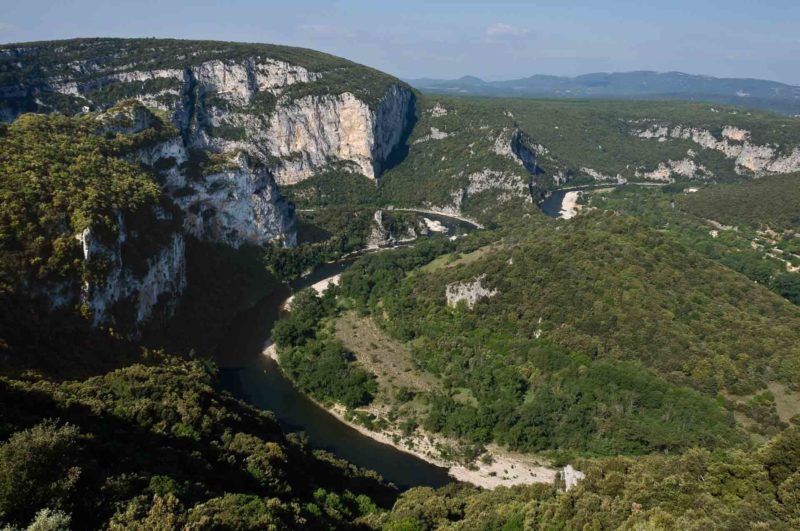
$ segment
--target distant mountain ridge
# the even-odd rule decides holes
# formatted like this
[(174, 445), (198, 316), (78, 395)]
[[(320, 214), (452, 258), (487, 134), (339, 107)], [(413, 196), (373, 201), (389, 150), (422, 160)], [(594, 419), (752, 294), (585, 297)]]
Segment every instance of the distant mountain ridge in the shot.
[(500, 81), (486, 81), (474, 76), (465, 76), (452, 80), (424, 78), (405, 80), (422, 92), (506, 97), (608, 98), (631, 99), (675, 99), (713, 102), (746, 106), (771, 110), (790, 115), (800, 115), (800, 87), (767, 80), (740, 78), (721, 78), (677, 72), (634, 71), (617, 73), (592, 73), (574, 77), (543, 75), (539, 74), (524, 78)]

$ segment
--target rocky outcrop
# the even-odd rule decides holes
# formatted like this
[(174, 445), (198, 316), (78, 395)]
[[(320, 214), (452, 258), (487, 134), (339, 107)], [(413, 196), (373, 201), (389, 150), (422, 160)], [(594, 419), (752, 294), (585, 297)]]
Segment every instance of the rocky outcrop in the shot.
[(535, 144), (529, 136), (517, 128), (510, 132), (508, 128), (503, 128), (495, 139), (491, 150), (496, 154), (509, 159), (528, 170), (533, 175), (540, 173), (537, 163), (537, 157), (548, 153), (547, 148), (540, 144)]
[(448, 110), (437, 101), (434, 106), (430, 108), (427, 112), (434, 118), (445, 116), (448, 114)]
[(159, 301), (164, 301), (169, 305), (174, 305), (186, 285), (185, 243), (182, 234), (178, 232), (171, 233), (159, 250), (138, 267), (142, 271), (135, 271), (133, 266), (123, 260), (123, 248), (130, 236), (124, 224), (122, 215), (117, 215), (118, 236), (112, 245), (103, 244), (89, 227), (76, 236), (81, 245), (83, 259), (88, 262), (102, 261), (109, 271), (103, 280), (92, 282), (85, 282), (81, 288), (80, 303), (90, 311), (94, 325), (113, 324), (124, 329), (133, 329), (148, 318)]
[(413, 142), (414, 145), (418, 144), (432, 140), (441, 140), (447, 138), (451, 135), (445, 131), (443, 131), (435, 127), (430, 127), (430, 133), (424, 136), (419, 138)]
[(482, 285), (482, 281), (486, 278), (485, 274), (470, 282), (456, 282), (447, 285), (445, 293), (448, 306), (453, 307), (457, 307), (460, 302), (464, 302), (468, 309), (472, 309), (477, 302), (482, 299), (495, 296), (498, 293), (497, 290), (487, 288)]
[(572, 467), (572, 465), (566, 465), (562, 470), (562, 477), (564, 481), (566, 491), (570, 491), (572, 489), (577, 485), (579, 481), (585, 478), (585, 474), (583, 472), (579, 471)]
[(522, 199), (528, 203), (532, 203), (532, 197), (530, 191), (530, 184), (529, 180), (522, 179), (519, 175), (506, 173), (493, 170), (486, 169), (482, 171), (473, 173), (467, 176), (468, 182), (467, 186), (464, 188), (462, 200), (488, 190), (498, 191), (497, 202), (503, 202), (515, 199)]
[(252, 167), (246, 155), (240, 154), (229, 169), (205, 175), (189, 183), (186, 187), (173, 192), (174, 201), (185, 211), (184, 224), (185, 230), (198, 238), (222, 242), (238, 248), (243, 243), (260, 244), (276, 240), (287, 246), (296, 246), (295, 218), (293, 208), (287, 200), (281, 195), (275, 182), (264, 167)]
[(628, 181), (620, 174), (615, 175), (617, 176), (606, 175), (598, 171), (591, 168), (585, 167), (580, 168), (580, 172), (590, 177), (595, 181), (606, 182), (610, 181), (619, 184), (623, 184)]
[[(249, 156), (240, 151), (229, 159), (223, 155), (219, 155), (225, 162), (217, 162), (218, 170), (197, 170), (189, 177), (189, 157), (181, 136), (175, 135), (158, 142), (142, 146), (127, 159), (157, 169), (164, 185), (164, 190), (183, 211), (184, 227), (187, 233), (202, 239), (221, 242), (237, 247), (244, 243), (261, 244), (278, 240), (288, 246), (296, 245), (295, 219), (293, 210), (287, 200), (281, 195), (273, 178), (264, 166), (252, 163)], [(157, 120), (148, 109), (138, 104), (123, 104), (99, 116), (100, 132), (108, 131), (132, 134), (154, 126)]]
[(400, 243), (413, 241), (421, 234), (429, 232), (427, 226), (421, 221), (401, 223), (387, 223), (382, 210), (378, 210), (374, 213), (372, 222), (370, 226), (370, 232), (367, 238), (367, 249), (374, 249), (396, 245)]
[(710, 178), (714, 175), (704, 166), (697, 163), (690, 158), (685, 158), (680, 160), (669, 160), (665, 162), (661, 162), (656, 169), (648, 172), (641, 169), (636, 169), (635, 177), (647, 180), (671, 182), (675, 175), (688, 178)]
[(722, 138), (718, 139), (708, 130), (677, 125), (673, 127), (655, 124), (643, 130), (634, 130), (633, 134), (644, 139), (656, 139), (663, 141), (674, 139), (688, 140), (706, 149), (711, 149), (722, 153), (726, 158), (734, 160), (736, 172), (742, 174), (752, 174), (756, 176), (771, 174), (788, 173), (800, 171), (800, 147), (782, 148), (772, 145), (760, 145), (752, 143), (750, 132), (733, 126), (725, 126), (720, 134)]
[(530, 177), (526, 178), (518, 174), (488, 169), (466, 175), (462, 172), (453, 178), (462, 180), (466, 179), (466, 183), (451, 192), (449, 203), (442, 205), (427, 202), (423, 204), (429, 211), (455, 217), (462, 216), (464, 204), (471, 198), (488, 191), (494, 191), (493, 202), (499, 204), (511, 201), (521, 201), (526, 204), (533, 204), (532, 182)]
[(527, 169), (532, 175), (536, 175), (540, 173), (540, 169), (537, 165), (537, 158), (548, 153), (548, 149), (543, 145), (534, 143), (533, 139), (517, 128), (512, 135), (510, 145), (510, 149), (521, 165)]

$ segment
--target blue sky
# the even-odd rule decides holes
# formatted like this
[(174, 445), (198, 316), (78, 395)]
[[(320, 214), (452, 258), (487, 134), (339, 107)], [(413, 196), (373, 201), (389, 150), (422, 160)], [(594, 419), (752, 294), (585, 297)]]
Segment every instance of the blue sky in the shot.
[(538, 73), (568, 75), (600, 71), (673, 70), (727, 77), (757, 77), (800, 85), (800, 0), (724, 1), (715, 0), (673, 1), (630, 0), (494, 1), (333, 1), (287, 0), (283, 1), (229, 0), (224, 2), (160, 0), (115, 1), (65, 0), (3, 0), (0, 9), (0, 43), (86, 36), (141, 36), (212, 39), (289, 44), (322, 50), (360, 62), (402, 77), (456, 77), (470, 73), (487, 79), (509, 79)]

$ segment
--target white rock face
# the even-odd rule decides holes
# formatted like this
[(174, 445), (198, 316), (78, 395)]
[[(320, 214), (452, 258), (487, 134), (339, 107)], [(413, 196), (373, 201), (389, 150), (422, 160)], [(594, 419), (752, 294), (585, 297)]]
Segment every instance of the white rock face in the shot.
[(417, 229), (422, 233), (428, 230), (423, 222), (421, 227), (408, 226), (398, 233), (395, 228), (395, 232), (391, 231), (384, 226), (383, 211), (378, 209), (373, 216), (373, 220), (371, 224), (370, 234), (367, 239), (367, 249), (374, 249), (396, 245), (396, 244), (415, 240), (419, 235)]
[(517, 164), (522, 165), (522, 161), (518, 158), (512, 150), (512, 134), (505, 127), (496, 138), (492, 149), (494, 153), (512, 160)]
[(436, 118), (448, 115), (448, 110), (438, 102), (428, 111), (432, 117)]
[(564, 480), (565, 484), (565, 490), (569, 491), (577, 485), (579, 481), (585, 478), (585, 474), (584, 473), (573, 468), (572, 465), (568, 465), (562, 469), (562, 476)]
[[(53, 79), (50, 84), (50, 89), (56, 92), (67, 95), (80, 96), (84, 94), (115, 83), (125, 83), (151, 81), (157, 79), (173, 79), (178, 82), (184, 81), (184, 71), (176, 69), (158, 69), (156, 70), (140, 70), (115, 73), (93, 79), (88, 81), (82, 82), (60, 79)], [(81, 74), (85, 73), (78, 71)]]
[(707, 178), (714, 175), (704, 166), (698, 164), (690, 158), (685, 158), (681, 160), (669, 160), (665, 162), (661, 162), (655, 170), (648, 172), (637, 170), (635, 176), (649, 180), (671, 182), (673, 175), (677, 175), (689, 178), (703, 177)]
[(255, 80), (252, 75), (253, 69), (252, 59), (241, 63), (218, 60), (212, 60), (203, 63), (197, 67), (191, 68), (197, 83), (207, 92), (212, 92), (221, 97), (244, 105), (248, 102), (255, 91)]
[[(181, 129), (189, 147), (227, 152), (244, 150), (268, 166), (280, 184), (290, 184), (302, 181), (332, 163), (343, 162), (353, 170), (372, 178), (379, 176), (385, 163), (406, 132), (414, 93), (399, 85), (392, 85), (380, 101), (371, 106), (350, 93), (312, 95), (294, 100), (284, 95), (288, 86), (320, 80), (324, 76), (300, 66), (269, 58), (252, 57), (239, 60), (210, 60), (181, 69), (130, 70), (113, 72), (98, 70), (90, 60), (74, 65), (75, 76), (96, 75), (89, 81), (77, 81), (70, 75), (49, 79), (49, 90), (90, 100), (93, 91), (111, 84), (145, 83), (155, 80), (173, 80), (174, 87), (133, 90), (135, 100), (172, 114), (173, 122)], [(278, 99), (275, 109), (250, 106), (258, 92), (268, 92)], [(241, 130), (242, 140), (223, 135), (209, 136), (207, 126)], [(15, 109), (3, 109), (3, 120), (14, 119)], [(16, 86), (1, 89), (18, 90)]]
[(205, 176), (190, 185), (194, 192), (184, 195), (175, 195), (174, 200), (185, 212), (184, 227), (187, 232), (199, 238), (222, 242), (237, 248), (244, 243), (260, 244), (280, 238), (284, 245), (293, 246), (297, 244), (293, 213), (285, 199), (281, 196), (274, 180), (264, 169), (252, 169), (246, 156), (241, 155), (232, 169)]
[(725, 126), (722, 131), (722, 136), (730, 140), (741, 142), (747, 140), (750, 136), (750, 132), (733, 126)]
[(721, 135), (723, 139), (719, 140), (709, 131), (697, 128), (691, 128), (678, 125), (670, 129), (662, 125), (653, 125), (646, 129), (634, 131), (637, 137), (649, 139), (678, 139), (689, 140), (704, 148), (719, 151), (727, 158), (734, 160), (737, 173), (751, 173), (757, 176), (800, 171), (800, 147), (793, 147), (790, 153), (786, 148), (781, 154), (776, 147), (768, 145), (757, 145), (750, 142), (750, 132), (733, 126), (724, 127)]
[[(74, 95), (81, 95), (101, 87), (117, 82), (125, 83), (150, 81), (158, 79), (170, 79), (183, 83), (192, 78), (207, 92), (215, 92), (224, 98), (245, 102), (249, 100), (257, 90), (279, 89), (297, 83), (313, 81), (321, 78), (320, 74), (308, 71), (306, 68), (274, 59), (251, 59), (240, 62), (221, 60), (211, 60), (185, 69), (132, 70), (110, 74), (82, 83), (66, 80), (53, 80), (50, 85), (52, 90), (63, 94)], [(85, 74), (84, 69), (78, 68), (75, 73)]]
[(463, 300), (469, 309), (472, 309), (477, 302), (482, 299), (495, 296), (498, 290), (491, 290), (484, 287), (482, 282), (486, 275), (481, 275), (471, 282), (457, 282), (446, 285), (446, 297), (448, 306), (455, 307)]
[(414, 141), (413, 143), (416, 144), (422, 143), (431, 140), (441, 140), (447, 138), (451, 135), (445, 131), (442, 131), (435, 127), (430, 127), (430, 133)]
[(534, 143), (527, 135), (518, 129), (511, 131), (507, 128), (503, 128), (496, 138), (492, 149), (495, 154), (502, 156), (511, 160), (517, 164), (527, 169), (530, 173), (535, 174), (538, 172), (537, 163), (537, 158), (548, 153), (548, 149), (543, 145)]
[(255, 65), (255, 79), (258, 90), (279, 89), (298, 83), (305, 83), (317, 80), (322, 77), (320, 74), (312, 72), (303, 67), (272, 59), (265, 59)]
[(140, 162), (148, 166), (153, 166), (157, 164), (161, 161), (172, 161), (172, 165), (163, 173), (165, 178), (165, 184), (167, 188), (175, 188), (184, 186), (186, 181), (184, 173), (181, 169), (181, 165), (185, 164), (188, 160), (188, 156), (181, 137), (175, 137), (164, 142), (159, 143), (153, 146), (145, 147), (137, 151), (133, 158), (135, 161)]
[(587, 167), (583, 167), (579, 169), (583, 173), (591, 177), (596, 181), (611, 181), (615, 182), (619, 184), (623, 184), (627, 182), (627, 181), (620, 173), (615, 176), (605, 175), (598, 171)]
[(503, 202), (520, 197), (530, 204), (532, 201), (532, 197), (530, 193), (528, 182), (520, 176), (515, 174), (508, 174), (494, 170), (484, 169), (485, 170), (468, 175), (468, 184), (463, 192), (462, 200), (466, 198), (488, 190), (492, 190), (501, 191), (497, 198), (497, 202)]
[(275, 112), (270, 116), (266, 140), (270, 153), (284, 160), (273, 171), (279, 184), (294, 184), (307, 178), (318, 170), (335, 161), (352, 163), (356, 171), (374, 179), (379, 175), (382, 164), (398, 144), (407, 126), (408, 116), (412, 98), (412, 92), (394, 85), (374, 110), (350, 93), (338, 95), (307, 96), (289, 103), (279, 104)]
[(254, 169), (248, 157), (243, 152), (230, 162), (231, 169), (203, 176), (189, 183), (181, 166), (189, 159), (181, 137), (176, 137), (136, 152), (135, 160), (149, 166), (158, 166), (160, 161), (169, 161), (171, 165), (160, 173), (165, 181), (165, 190), (184, 212), (184, 230), (201, 239), (226, 243), (237, 248), (245, 243), (261, 244), (277, 240), (288, 246), (296, 246), (296, 237), (294, 213), (289, 204), (280, 193), (274, 180), (264, 168)]
[(111, 263), (111, 270), (103, 282), (96, 284), (83, 284), (80, 297), (82, 303), (87, 305), (92, 313), (94, 326), (110, 323), (113, 317), (111, 313), (113, 306), (117, 303), (132, 304), (134, 311), (134, 323), (139, 324), (148, 318), (159, 299), (164, 294), (173, 304), (186, 285), (185, 243), (181, 233), (173, 233), (168, 243), (153, 256), (147, 259), (146, 272), (142, 275), (136, 275), (122, 259), (122, 246), (128, 238), (121, 216), (117, 216), (119, 232), (115, 245), (108, 247), (96, 240), (90, 228), (75, 236), (81, 243), (84, 260), (104, 259)]

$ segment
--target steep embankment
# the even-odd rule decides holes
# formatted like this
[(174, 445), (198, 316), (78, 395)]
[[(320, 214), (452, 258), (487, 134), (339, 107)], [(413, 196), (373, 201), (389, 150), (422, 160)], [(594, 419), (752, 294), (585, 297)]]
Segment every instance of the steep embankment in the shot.
[(181, 211), (162, 192), (153, 173), (146, 168), (129, 162), (138, 158), (141, 152), (170, 141), (176, 131), (149, 114), (147, 126), (137, 127), (123, 109), (106, 115), (75, 118), (26, 115), (0, 133), (0, 156), (3, 208), (0, 214), (3, 288), (46, 297), (53, 307), (79, 308), (95, 324), (112, 324), (129, 331), (152, 313), (162, 297), (173, 302), (185, 286), (185, 250)]

